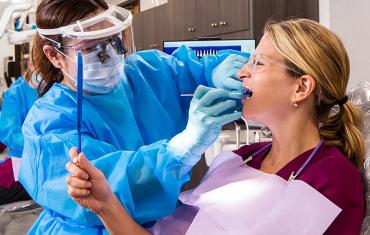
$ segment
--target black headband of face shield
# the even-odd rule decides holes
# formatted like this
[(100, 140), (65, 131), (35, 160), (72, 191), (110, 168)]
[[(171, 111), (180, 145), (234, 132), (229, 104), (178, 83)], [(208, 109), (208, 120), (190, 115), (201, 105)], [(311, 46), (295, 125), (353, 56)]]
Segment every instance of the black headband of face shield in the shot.
[(129, 51), (128, 50), (124, 45), (123, 41), (117, 36), (119, 35), (115, 35), (114, 34), (113, 39), (117, 45), (116, 48), (117, 55), (118, 54), (125, 54)]
[[(116, 51), (116, 53), (120, 55), (125, 54), (129, 51), (128, 50), (124, 45), (122, 41), (118, 36), (119, 35), (114, 35), (111, 40), (112, 40), (112, 45)], [(105, 63), (106, 60), (110, 58), (111, 57), (107, 54), (106, 53), (106, 48), (104, 47), (103, 46), (101, 50), (97, 55), (101, 63)], [(114, 47), (113, 45), (114, 43)]]

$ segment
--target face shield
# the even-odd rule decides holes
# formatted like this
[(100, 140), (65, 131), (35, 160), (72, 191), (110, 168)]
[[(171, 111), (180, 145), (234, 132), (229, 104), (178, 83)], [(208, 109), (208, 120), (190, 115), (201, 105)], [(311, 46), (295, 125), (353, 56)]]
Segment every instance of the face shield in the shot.
[[(77, 74), (78, 66), (82, 65), (83, 77), (83, 89), (86, 94), (105, 94), (110, 92), (117, 86), (124, 75), (124, 57), (135, 50), (132, 32), (132, 16), (131, 12), (121, 7), (109, 5), (109, 8), (103, 12), (91, 17), (83, 19), (69, 25), (63, 27), (52, 29), (37, 29), (39, 34), (43, 39), (48, 40), (55, 49), (57, 51), (73, 62), (67, 63), (67, 67), (62, 69), (64, 75), (68, 77), (74, 84), (77, 88)], [(77, 63), (77, 55), (81, 52), (83, 64)]]
[(109, 5), (109, 8), (105, 11), (95, 16), (80, 20), (72, 24), (60, 28), (52, 29), (45, 29), (37, 28), (38, 32), (41, 37), (51, 42), (52, 45), (59, 51), (75, 61), (78, 51), (81, 51), (84, 58), (88, 63), (87, 58), (95, 63), (99, 62), (102, 64), (108, 63), (110, 59), (116, 55), (127, 55), (135, 51), (132, 29), (132, 16), (131, 12), (123, 8), (117, 6)]

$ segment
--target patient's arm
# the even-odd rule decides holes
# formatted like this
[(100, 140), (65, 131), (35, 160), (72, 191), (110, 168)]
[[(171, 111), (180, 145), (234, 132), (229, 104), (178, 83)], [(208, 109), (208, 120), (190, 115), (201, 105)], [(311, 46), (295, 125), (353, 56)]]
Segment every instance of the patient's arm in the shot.
[(70, 155), (74, 163), (68, 163), (66, 167), (68, 171), (73, 175), (68, 177), (67, 176), (68, 189), (68, 193), (74, 201), (96, 213), (102, 221), (109, 233), (113, 235), (117, 234), (121, 235), (126, 234), (151, 234), (134, 221), (127, 212), (110, 188), (109, 185), (101, 171), (93, 166), (86, 158), (83, 153), (77, 154), (76, 147), (70, 151)]

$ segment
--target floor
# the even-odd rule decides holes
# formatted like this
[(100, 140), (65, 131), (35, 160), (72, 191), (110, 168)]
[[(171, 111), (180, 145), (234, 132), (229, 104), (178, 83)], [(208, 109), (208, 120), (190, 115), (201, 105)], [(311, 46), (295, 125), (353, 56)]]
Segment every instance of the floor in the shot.
[(23, 202), (8, 204), (0, 207), (0, 235), (22, 235), (27, 234), (27, 232), (31, 227), (37, 218), (40, 213), (41, 213), (42, 209), (36, 205), (27, 201)]

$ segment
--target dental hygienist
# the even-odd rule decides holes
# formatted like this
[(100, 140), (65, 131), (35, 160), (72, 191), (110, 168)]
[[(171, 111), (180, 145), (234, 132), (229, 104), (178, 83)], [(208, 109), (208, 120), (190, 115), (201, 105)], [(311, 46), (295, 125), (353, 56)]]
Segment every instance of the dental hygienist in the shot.
[[(82, 151), (91, 157), (90, 160), (103, 171), (118, 198), (137, 222), (143, 224), (152, 222), (171, 213), (175, 208), (181, 187), (189, 180), (188, 172), (198, 160), (202, 152), (212, 143), (219, 133), (222, 125), (239, 118), (242, 113), (234, 111), (240, 108), (240, 102), (229, 94), (242, 91), (242, 83), (232, 76), (246, 63), (247, 59), (239, 55), (228, 56), (229, 52), (207, 57), (200, 62), (192, 51), (184, 47), (170, 56), (157, 51), (145, 51), (126, 57), (133, 49), (132, 30), (132, 14), (123, 8), (108, 5), (102, 0), (44, 0), (38, 5), (36, 22), (38, 30), (32, 54), (35, 67), (42, 78), (39, 89), (40, 97), (31, 109), (23, 126), (25, 142), (20, 180), (33, 199), (45, 209), (29, 232), (31, 234), (100, 234), (106, 230), (96, 215), (78, 205), (68, 197), (65, 179), (68, 174), (65, 168), (68, 158), (69, 149), (78, 144), (78, 133), (76, 129), (77, 105), (76, 83), (77, 79), (77, 54), (81, 51), (83, 58), (83, 102), (81, 131), (82, 135)], [(181, 98), (181, 94), (193, 93), (198, 85), (216, 86), (224, 89), (213, 89), (203, 86), (198, 88), (189, 111), (189, 97)], [(222, 65), (213, 70), (222, 60)]]

